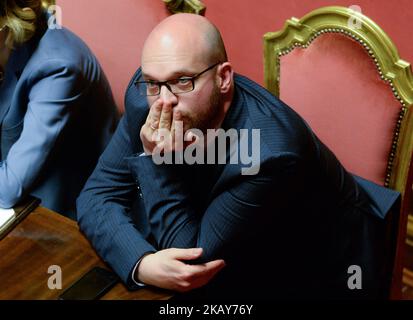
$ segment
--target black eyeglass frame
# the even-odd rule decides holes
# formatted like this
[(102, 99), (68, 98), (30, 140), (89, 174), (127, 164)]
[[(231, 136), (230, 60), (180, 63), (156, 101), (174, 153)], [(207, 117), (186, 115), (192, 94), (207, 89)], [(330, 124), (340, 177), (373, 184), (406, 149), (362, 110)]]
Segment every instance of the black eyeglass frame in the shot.
[[(151, 96), (156, 96), (160, 94), (162, 86), (166, 86), (171, 93), (176, 94), (187, 93), (193, 91), (195, 88), (195, 80), (201, 76), (203, 74), (212, 69), (218, 65), (222, 63), (221, 62), (217, 62), (204, 70), (198, 73), (191, 77), (184, 77), (173, 79), (172, 79), (165, 81), (135, 81), (134, 84), (137, 88), (140, 85), (145, 85), (145, 89), (146, 88), (147, 84), (156, 85), (154, 84), (158, 85), (158, 89), (156, 94), (148, 94), (146, 90), (145, 90), (145, 94), (143, 91), (139, 90), (139, 91), (142, 95)], [(186, 91), (174, 92), (171, 87), (171, 82), (176, 82), (181, 80), (187, 80), (191, 81), (192, 87), (192, 89)]]

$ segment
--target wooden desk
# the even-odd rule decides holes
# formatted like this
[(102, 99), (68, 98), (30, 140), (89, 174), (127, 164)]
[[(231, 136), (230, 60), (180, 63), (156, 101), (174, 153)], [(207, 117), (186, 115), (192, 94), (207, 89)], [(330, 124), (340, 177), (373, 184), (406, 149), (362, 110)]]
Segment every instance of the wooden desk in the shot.
[[(75, 222), (45, 208), (39, 207), (30, 214), (4, 238), (0, 242), (0, 299), (57, 299), (60, 294), (74, 282), (93, 267), (98, 266), (107, 267), (97, 255), (79, 229)], [(169, 292), (153, 288), (145, 288), (131, 293), (120, 282), (101, 299), (126, 299), (149, 300), (161, 300), (168, 299), (172, 296)], [(62, 290), (52, 290), (48, 288), (48, 280), (51, 275), (47, 273), (50, 265), (57, 265), (61, 267), (62, 273)]]

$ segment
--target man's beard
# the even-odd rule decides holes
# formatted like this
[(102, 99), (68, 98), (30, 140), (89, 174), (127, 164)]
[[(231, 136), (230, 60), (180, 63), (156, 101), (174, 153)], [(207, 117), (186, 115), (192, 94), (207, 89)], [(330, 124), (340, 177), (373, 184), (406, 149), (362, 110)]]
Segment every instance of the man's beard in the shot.
[(218, 123), (220, 116), (222, 104), (222, 97), (218, 86), (214, 83), (214, 87), (208, 103), (208, 106), (204, 108), (200, 108), (203, 112), (187, 114), (183, 114), (184, 132), (190, 129), (199, 129), (205, 134), (207, 133), (207, 129), (215, 129)]

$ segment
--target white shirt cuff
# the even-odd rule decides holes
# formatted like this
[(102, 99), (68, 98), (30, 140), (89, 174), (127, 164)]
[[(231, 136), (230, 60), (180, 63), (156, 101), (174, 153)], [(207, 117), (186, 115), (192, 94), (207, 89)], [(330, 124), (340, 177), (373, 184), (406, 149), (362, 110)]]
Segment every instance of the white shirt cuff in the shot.
[(132, 279), (135, 284), (141, 287), (146, 286), (145, 284), (140, 282), (135, 279), (135, 274), (138, 267), (140, 263), (143, 258), (143, 256), (136, 264), (132, 272)]

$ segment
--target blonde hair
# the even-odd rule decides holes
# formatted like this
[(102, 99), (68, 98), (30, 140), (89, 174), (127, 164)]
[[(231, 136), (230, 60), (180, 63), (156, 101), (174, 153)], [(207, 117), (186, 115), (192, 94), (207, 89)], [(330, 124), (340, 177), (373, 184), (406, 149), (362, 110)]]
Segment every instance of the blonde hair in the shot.
[(15, 45), (19, 45), (31, 39), (36, 32), (39, 22), (39, 18), (42, 13), (42, 7), (44, 4), (42, 0), (3, 0), (0, 6), (0, 27), (6, 27), (7, 31), (6, 44), (9, 48), (13, 48)]

